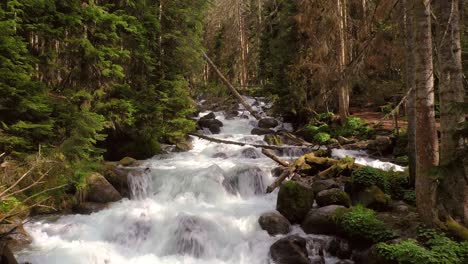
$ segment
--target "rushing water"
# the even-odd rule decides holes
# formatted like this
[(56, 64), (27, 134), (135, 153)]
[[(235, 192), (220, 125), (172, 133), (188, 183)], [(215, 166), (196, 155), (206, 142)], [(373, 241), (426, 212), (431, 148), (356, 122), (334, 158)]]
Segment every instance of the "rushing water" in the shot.
[[(246, 147), (218, 144), (195, 138), (193, 150), (183, 153), (175, 153), (158, 156), (144, 162), (141, 175), (130, 177), (131, 200), (127, 199), (112, 204), (109, 208), (90, 215), (71, 215), (59, 217), (58, 219), (48, 218), (39, 219), (26, 225), (27, 229), (33, 237), (33, 245), (18, 254), (20, 261), (36, 264), (113, 264), (204, 263), (261, 264), (268, 263), (268, 248), (281, 236), (271, 237), (261, 229), (257, 221), (261, 213), (275, 209), (277, 193), (265, 194), (265, 187), (273, 181), (270, 170), (275, 166), (274, 162), (264, 156), (257, 150)], [(257, 124), (253, 118), (245, 119), (239, 117), (229, 120), (219, 113), (217, 117), (224, 123), (221, 134), (215, 137), (242, 142), (262, 142), (263, 137), (250, 135), (250, 130)], [(317, 254), (314, 244), (319, 239), (330, 240), (330, 237), (306, 235), (296, 226), (291, 232), (300, 234), (309, 238), (310, 254)], [(376, 166), (383, 165), (361, 156), (359, 162)], [(335, 151), (333, 155), (340, 156), (357, 154), (351, 152)], [(335, 263), (336, 259), (327, 256), (326, 263)]]

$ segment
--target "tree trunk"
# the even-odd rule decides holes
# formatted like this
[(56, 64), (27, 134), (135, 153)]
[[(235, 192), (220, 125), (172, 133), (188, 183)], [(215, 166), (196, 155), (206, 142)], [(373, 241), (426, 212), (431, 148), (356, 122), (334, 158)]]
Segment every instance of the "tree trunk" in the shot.
[(405, 38), (404, 38), (406, 62), (406, 88), (410, 91), (407, 100), (406, 109), (408, 125), (407, 129), (408, 145), (408, 153), (409, 167), (410, 183), (413, 187), (415, 183), (416, 167), (416, 133), (415, 93), (414, 62), (414, 34), (413, 30), (414, 26), (413, 15), (413, 11), (414, 5), (412, 0), (403, 0), (404, 16), (404, 26)]
[[(435, 8), (438, 12), (437, 37), (439, 72), (440, 123), (441, 138), (440, 149), (440, 161), (441, 165), (448, 165), (454, 162), (457, 158), (457, 151), (461, 145), (461, 141), (460, 137), (456, 132), (457, 126), (465, 120), (463, 109), (453, 106), (464, 101), (464, 92), (461, 53), (460, 18), (460, 4), (459, 0), (437, 0)], [(463, 207), (467, 206), (468, 186), (464, 173), (464, 169), (458, 164), (451, 171), (442, 177), (440, 189), (440, 198), (444, 208), (448, 214), (461, 219), (466, 224), (468, 224), (468, 211)]]
[(433, 72), (431, 18), (431, 0), (414, 1), (415, 45), (415, 73), (416, 95), (416, 182), (416, 200), (419, 213), (423, 221), (428, 225), (432, 225), (437, 218), (436, 209), (436, 197), (437, 183), (435, 178), (430, 176), (430, 171), (433, 167), (438, 165), (438, 142), (435, 119), (434, 104), (434, 81)]
[(339, 63), (338, 67), (340, 74), (338, 86), (338, 96), (339, 110), (340, 120), (343, 126), (347, 122), (347, 118), (349, 114), (349, 91), (346, 76), (343, 76), (347, 61), (346, 42), (346, 15), (346, 0), (337, 0), (337, 6), (339, 14), (339, 38), (340, 42), (339, 49)]

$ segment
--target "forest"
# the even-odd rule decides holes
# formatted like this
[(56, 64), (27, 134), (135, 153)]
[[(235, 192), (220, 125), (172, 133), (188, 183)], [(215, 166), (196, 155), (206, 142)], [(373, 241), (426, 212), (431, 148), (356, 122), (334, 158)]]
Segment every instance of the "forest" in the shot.
[(94, 263), (272, 263), (280, 264), (317, 263), (468, 263), (468, 18), (468, 2), (459, 0), (29, 0), (1, 0), (0, 5), (0, 264)]

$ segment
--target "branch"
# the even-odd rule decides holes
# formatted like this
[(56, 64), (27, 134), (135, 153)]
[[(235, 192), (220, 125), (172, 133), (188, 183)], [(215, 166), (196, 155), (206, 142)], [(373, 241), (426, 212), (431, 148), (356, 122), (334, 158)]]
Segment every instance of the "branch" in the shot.
[(2, 197), (9, 191), (18, 185), (30, 172), (34, 170), (36, 166), (34, 166), (30, 169), (24, 174), (12, 185), (4, 191), (0, 193), (0, 197)]
[(281, 159), (269, 150), (262, 148), (262, 153), (276, 162), (281, 165), (285, 167), (288, 167), (290, 165), (289, 162), (285, 161)]
[(281, 150), (293, 148), (310, 148), (310, 146), (277, 146), (269, 145), (255, 144), (245, 143), (233, 141), (219, 139), (203, 135), (196, 133), (189, 133), (189, 135), (193, 136), (213, 142), (222, 144), (226, 144), (242, 146), (251, 146), (256, 148), (260, 148), (276, 150)]

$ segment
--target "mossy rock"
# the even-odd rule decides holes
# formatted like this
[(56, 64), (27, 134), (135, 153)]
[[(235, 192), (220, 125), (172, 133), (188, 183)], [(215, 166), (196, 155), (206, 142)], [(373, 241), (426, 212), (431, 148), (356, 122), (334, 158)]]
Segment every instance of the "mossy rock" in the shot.
[(138, 161), (136, 159), (129, 157), (125, 157), (119, 161), (118, 164), (125, 167), (133, 166), (137, 166), (138, 165)]
[(333, 188), (328, 190), (324, 190), (318, 193), (316, 197), (317, 204), (321, 207), (331, 205), (341, 205), (346, 207), (350, 207), (351, 205), (351, 200), (348, 194), (340, 189), (336, 188)]
[(276, 145), (276, 146), (284, 144), (282, 142), (282, 141), (281, 137), (279, 135), (275, 135), (269, 134), (271, 135), (265, 135), (264, 140), (267, 144), (272, 145)]
[(388, 241), (397, 237), (396, 233), (389, 228), (385, 223), (378, 219), (375, 212), (360, 205), (359, 205), (350, 209), (338, 210), (335, 213), (333, 217), (336, 222), (344, 232), (349, 239), (358, 243), (367, 244), (365, 243), (371, 244)]
[(355, 203), (357, 204), (361, 204), (366, 207), (379, 211), (384, 211), (388, 209), (391, 201), (390, 197), (383, 192), (378, 186), (374, 185), (360, 192), (356, 195)]
[(313, 205), (314, 200), (314, 196), (313, 192), (311, 188), (300, 183), (292, 181), (289, 181), (282, 184), (279, 191), (277, 201), (277, 210), (284, 216), (292, 223), (298, 223), (302, 222)]

